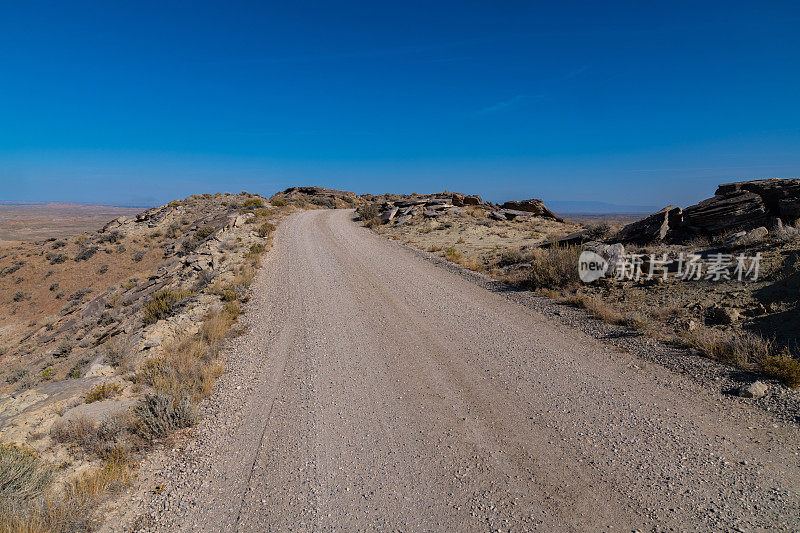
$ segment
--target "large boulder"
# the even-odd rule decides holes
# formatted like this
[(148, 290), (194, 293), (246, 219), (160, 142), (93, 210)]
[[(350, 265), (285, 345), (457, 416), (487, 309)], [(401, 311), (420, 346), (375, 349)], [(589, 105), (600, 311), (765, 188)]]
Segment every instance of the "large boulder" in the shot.
[(510, 210), (529, 212), (536, 216), (553, 219), (562, 222), (564, 221), (545, 206), (541, 199), (527, 199), (529, 200), (517, 201), (508, 201), (502, 204), (502, 208)]
[(640, 220), (627, 225), (621, 229), (616, 238), (622, 242), (645, 244), (662, 241), (667, 235), (671, 228), (676, 227), (679, 223), (681, 215), (681, 209), (674, 206), (670, 205), (655, 213)]
[(400, 208), (396, 207), (390, 207), (379, 216), (380, 220), (385, 223), (391, 221), (397, 214)]
[(734, 233), (727, 238), (724, 243), (727, 248), (736, 248), (746, 246), (751, 246), (760, 243), (768, 236), (768, 229), (762, 225), (752, 230)]
[(583, 230), (581, 231), (575, 232), (563, 237), (547, 241), (540, 244), (540, 248), (559, 247), (572, 246), (584, 243), (591, 240), (591, 230)]
[(476, 195), (468, 195), (463, 198), (463, 204), (466, 206), (472, 205), (476, 206), (481, 204), (482, 200), (480, 196)]
[(779, 200), (778, 205), (778, 212), (779, 216), (784, 218), (788, 223), (799, 218), (800, 218), (800, 196), (796, 197), (786, 198)]
[(732, 190), (705, 200), (683, 211), (683, 221), (685, 226), (690, 229), (714, 233), (736, 228), (742, 228), (759, 226), (766, 222), (767, 209), (761, 197), (756, 193), (744, 190)]
[(762, 200), (768, 212), (777, 214), (781, 200), (800, 196), (800, 179), (790, 179), (768, 178), (770, 179), (753, 180), (736, 182), (720, 185), (714, 194), (723, 196), (742, 191), (751, 192), (758, 195)]

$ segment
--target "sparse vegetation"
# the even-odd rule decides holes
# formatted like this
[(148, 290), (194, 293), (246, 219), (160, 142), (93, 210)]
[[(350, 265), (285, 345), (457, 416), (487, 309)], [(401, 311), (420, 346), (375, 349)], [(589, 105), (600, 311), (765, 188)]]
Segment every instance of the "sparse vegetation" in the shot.
[(156, 322), (173, 314), (177, 305), (182, 301), (193, 294), (187, 291), (177, 291), (170, 289), (165, 289), (153, 295), (149, 301), (143, 306), (143, 320), (145, 324), (151, 324)]
[(123, 390), (121, 386), (115, 383), (104, 383), (92, 387), (86, 395), (85, 400), (87, 404), (107, 399), (113, 398), (121, 394)]
[(790, 387), (800, 387), (800, 360), (788, 353), (788, 351), (784, 351), (782, 354), (766, 356), (759, 361), (759, 367), (761, 371), (770, 377), (781, 381)]
[(259, 226), (257, 232), (260, 237), (266, 237), (275, 231), (276, 227), (271, 222), (265, 222)]
[(287, 201), (281, 198), (273, 198), (270, 202), (272, 206), (279, 207), (283, 207), (287, 205)]
[(461, 252), (460, 252), (453, 247), (449, 247), (445, 249), (445, 257), (448, 261), (457, 262), (461, 260), (462, 256)]
[(581, 252), (580, 247), (570, 246), (563, 247), (555, 246), (550, 248), (536, 250), (532, 257), (531, 269), (527, 284), (534, 288), (562, 288), (578, 284), (579, 280), (577, 271), (578, 259)]
[(0, 502), (5, 503), (12, 501), (24, 501), (39, 495), (46, 489), (53, 477), (53, 471), (42, 462), (37, 453), (27, 447), (14, 444), (0, 444)]
[(259, 198), (253, 197), (245, 200), (242, 204), (242, 209), (247, 210), (253, 210), (257, 208), (261, 208), (264, 206), (263, 201)]
[(136, 426), (140, 436), (149, 439), (164, 437), (171, 431), (189, 426), (194, 423), (195, 417), (188, 399), (176, 399), (164, 394), (157, 393), (147, 395), (143, 401), (135, 408), (134, 413), (137, 418)]
[(84, 261), (89, 259), (96, 254), (100, 247), (94, 246), (90, 246), (81, 249), (75, 257), (74, 261)]

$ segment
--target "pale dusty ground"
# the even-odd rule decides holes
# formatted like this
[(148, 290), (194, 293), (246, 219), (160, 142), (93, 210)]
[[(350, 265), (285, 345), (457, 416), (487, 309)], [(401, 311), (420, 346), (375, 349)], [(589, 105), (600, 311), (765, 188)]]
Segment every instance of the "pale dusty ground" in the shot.
[(195, 437), (173, 451), (152, 457), (140, 470), (146, 490), (164, 484), (158, 495), (143, 491), (122, 503), (107, 524), (109, 529), (124, 529), (132, 523), (143, 529), (220, 531), (356, 529), (471, 530), (621, 530), (796, 529), (800, 526), (799, 430), (745, 404), (736, 403), (658, 365), (647, 364), (437, 266), (353, 223), (351, 211), (304, 211), (289, 218), (277, 231), (275, 244), (257, 278), (248, 312), (249, 330), (226, 351), (228, 373), (221, 380)]
[(98, 229), (111, 219), (121, 216), (133, 216), (142, 211), (142, 208), (133, 208), (106, 206), (92, 206), (73, 204), (51, 203), (39, 205), (0, 205), (0, 244), (18, 241), (32, 241), (50, 238), (63, 238)]

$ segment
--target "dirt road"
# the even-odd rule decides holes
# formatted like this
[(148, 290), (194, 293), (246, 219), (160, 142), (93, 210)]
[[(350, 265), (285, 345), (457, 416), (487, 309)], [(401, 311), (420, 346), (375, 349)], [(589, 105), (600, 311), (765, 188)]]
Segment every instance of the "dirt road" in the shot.
[(429, 262), (396, 243), (382, 239), (352, 221), (352, 212), (319, 210), (297, 213), (282, 224), (255, 285), (248, 315), (250, 330), (234, 342), (226, 357), (228, 370), (196, 436), (159, 471), (165, 487), (141, 522), (149, 529), (228, 531), (292, 530), (617, 530), (800, 529), (800, 435), (798, 428), (772, 419), (763, 412), (710, 391), (684, 377), (615, 350)]

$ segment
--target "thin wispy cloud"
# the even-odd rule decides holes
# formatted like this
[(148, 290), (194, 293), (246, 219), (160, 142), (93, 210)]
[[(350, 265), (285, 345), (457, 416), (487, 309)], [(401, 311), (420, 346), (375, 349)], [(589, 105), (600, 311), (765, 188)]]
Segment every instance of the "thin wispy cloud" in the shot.
[(497, 102), (491, 105), (474, 112), (473, 115), (477, 117), (496, 114), (518, 106), (527, 99), (532, 97), (529, 95), (519, 94), (509, 99)]

